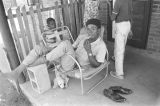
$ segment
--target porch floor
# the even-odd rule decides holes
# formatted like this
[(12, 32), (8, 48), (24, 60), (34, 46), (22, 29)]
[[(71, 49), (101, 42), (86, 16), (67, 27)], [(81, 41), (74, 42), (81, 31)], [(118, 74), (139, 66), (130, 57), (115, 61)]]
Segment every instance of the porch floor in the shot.
[[(157, 60), (149, 57), (148, 56), (140, 55), (138, 51), (136, 51), (131, 47), (127, 47), (125, 61), (124, 65), (125, 75), (126, 75), (124, 80), (119, 80), (109, 75), (103, 82), (90, 93), (83, 96), (81, 95), (80, 84), (80, 80), (72, 79), (70, 79), (69, 83), (69, 87), (66, 89), (62, 89), (58, 88), (54, 89), (53, 88), (44, 93), (40, 95), (33, 90), (29, 82), (26, 83), (21, 85), (22, 90), (33, 104), (39, 106), (160, 106), (160, 96), (159, 98), (160, 92), (159, 93), (160, 87), (160, 76), (159, 78), (160, 73), (159, 68), (160, 70), (160, 61)], [(116, 87), (117, 85), (125, 87), (130, 88), (132, 89), (134, 93), (128, 96), (124, 95), (127, 99), (127, 103), (116, 103), (107, 98), (103, 95), (103, 89), (108, 88), (115, 85)], [(114, 64), (112, 61), (109, 66), (109, 70), (113, 70), (114, 68)], [(95, 78), (91, 82), (93, 82), (99, 77)], [(90, 85), (90, 82), (88, 82), (85, 84)], [(111, 51), (110, 55), (113, 53), (112, 50), (108, 50)]]

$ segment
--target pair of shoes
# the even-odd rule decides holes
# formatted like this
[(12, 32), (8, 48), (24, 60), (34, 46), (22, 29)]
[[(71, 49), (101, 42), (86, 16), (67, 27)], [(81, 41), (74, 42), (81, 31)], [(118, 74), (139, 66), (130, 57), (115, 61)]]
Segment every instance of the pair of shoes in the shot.
[(125, 98), (118, 94), (114, 92), (110, 89), (104, 89), (103, 92), (104, 96), (105, 96), (112, 100), (116, 102), (120, 102), (121, 103), (126, 101), (126, 98)]
[(121, 94), (128, 95), (133, 93), (134, 92), (130, 89), (121, 87), (122, 86), (111, 86), (109, 89), (116, 93)]
[(111, 71), (110, 74), (112, 76), (119, 79), (124, 79), (124, 75), (117, 75), (117, 73), (113, 71)]

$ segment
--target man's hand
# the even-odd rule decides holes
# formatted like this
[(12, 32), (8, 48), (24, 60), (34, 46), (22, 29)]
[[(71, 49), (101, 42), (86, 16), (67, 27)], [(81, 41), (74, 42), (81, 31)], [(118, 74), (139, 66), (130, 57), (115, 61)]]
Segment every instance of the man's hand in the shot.
[[(95, 56), (93, 56), (91, 49), (91, 45), (88, 39), (86, 40), (85, 41), (83, 45), (88, 55), (88, 57), (90, 64), (92, 67), (96, 67), (100, 66), (101, 62), (100, 64), (96, 59)], [(90, 54), (91, 54), (91, 55), (90, 56)]]
[(91, 46), (89, 40), (88, 39), (86, 40), (85, 41), (83, 45), (87, 53), (91, 53)]

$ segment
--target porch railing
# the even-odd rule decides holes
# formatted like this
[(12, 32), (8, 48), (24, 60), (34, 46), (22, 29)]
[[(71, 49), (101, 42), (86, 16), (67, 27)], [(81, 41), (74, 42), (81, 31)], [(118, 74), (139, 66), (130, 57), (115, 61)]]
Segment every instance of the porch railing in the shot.
[[(19, 57), (19, 60), (22, 61), (33, 47), (38, 44), (39, 44), (40, 40), (41, 33), (44, 31), (44, 21), (47, 19), (44, 19), (43, 14), (45, 12), (49, 11), (54, 10), (55, 14), (56, 24), (57, 22), (57, 27), (59, 26), (66, 25), (69, 27), (74, 38), (74, 39), (77, 37), (81, 27), (82, 27), (82, 14), (81, 9), (80, 9), (82, 5), (81, 3), (76, 1), (72, 2), (72, 0), (70, 0), (70, 3), (66, 2), (69, 0), (62, 0), (64, 1), (63, 4), (59, 5), (58, 2), (55, 2), (55, 6), (50, 7), (46, 8), (41, 8), (43, 7), (39, 4), (38, 4), (35, 6), (29, 6), (31, 7), (23, 6), (22, 8), (20, 7), (16, 7), (15, 9), (11, 8), (7, 11), (8, 15), (9, 16), (7, 16), (10, 27), (12, 34), (16, 47), (17, 52)], [(62, 20), (61, 18), (62, 16)]]

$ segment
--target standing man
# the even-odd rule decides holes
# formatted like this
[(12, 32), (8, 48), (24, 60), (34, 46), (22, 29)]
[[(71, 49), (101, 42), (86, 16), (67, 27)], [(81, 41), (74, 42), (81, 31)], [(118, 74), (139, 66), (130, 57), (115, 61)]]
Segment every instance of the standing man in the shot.
[(110, 74), (114, 77), (121, 79), (124, 79), (123, 65), (124, 57), (125, 47), (127, 40), (128, 35), (131, 29), (132, 15), (132, 0), (116, 0), (114, 6), (113, 10), (111, 14), (111, 20), (114, 21), (115, 21), (115, 26), (116, 30), (115, 37), (115, 46), (114, 50), (115, 62), (115, 67), (116, 71), (114, 73), (113, 70)]

